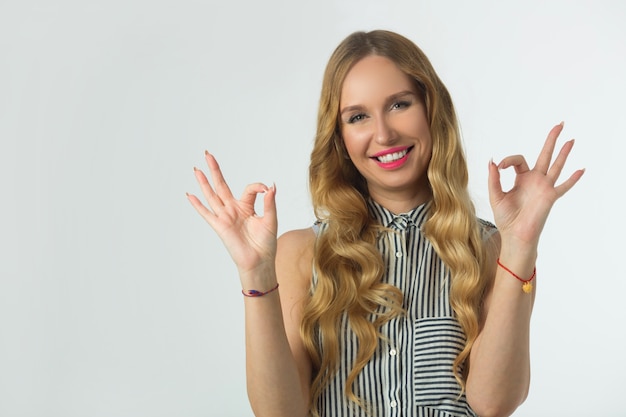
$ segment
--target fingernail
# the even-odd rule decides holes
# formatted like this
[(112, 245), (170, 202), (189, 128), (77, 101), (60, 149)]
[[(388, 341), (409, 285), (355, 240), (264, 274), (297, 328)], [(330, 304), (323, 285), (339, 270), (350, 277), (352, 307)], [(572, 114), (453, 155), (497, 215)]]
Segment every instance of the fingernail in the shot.
[(562, 127), (564, 126), (564, 121), (562, 121), (558, 124)]
[(210, 154), (207, 149), (206, 151), (205, 149), (205, 156), (209, 156)]
[(195, 172), (198, 170), (197, 167), (194, 166), (193, 169), (194, 173)]

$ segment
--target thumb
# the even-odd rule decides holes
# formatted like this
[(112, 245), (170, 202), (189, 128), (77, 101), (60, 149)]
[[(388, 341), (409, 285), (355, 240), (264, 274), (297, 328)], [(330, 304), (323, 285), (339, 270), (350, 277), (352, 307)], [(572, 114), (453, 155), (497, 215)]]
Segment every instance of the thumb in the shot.
[(489, 162), (488, 187), (490, 203), (492, 206), (498, 202), (503, 198), (505, 194), (502, 189), (499, 169), (492, 159)]
[(277, 223), (276, 196), (276, 185), (272, 184), (267, 190), (264, 196), (264, 203), (263, 216), (267, 218), (268, 224), (275, 233), (277, 230)]

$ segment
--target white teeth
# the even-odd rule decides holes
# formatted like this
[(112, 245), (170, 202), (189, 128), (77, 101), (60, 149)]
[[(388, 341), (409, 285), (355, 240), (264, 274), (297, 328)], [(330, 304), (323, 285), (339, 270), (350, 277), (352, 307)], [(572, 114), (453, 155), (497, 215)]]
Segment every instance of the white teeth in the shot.
[(389, 163), (400, 159), (405, 156), (408, 152), (408, 150), (404, 150), (404, 151), (387, 154), (376, 158), (381, 162), (384, 163)]

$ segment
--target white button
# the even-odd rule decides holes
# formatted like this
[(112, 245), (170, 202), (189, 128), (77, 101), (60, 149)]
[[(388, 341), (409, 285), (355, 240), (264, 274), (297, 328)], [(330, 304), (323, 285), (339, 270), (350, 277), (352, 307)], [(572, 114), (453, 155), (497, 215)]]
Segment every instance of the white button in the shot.
[(401, 258), (402, 257), (402, 253), (400, 252), (396, 252), (396, 254), (395, 254), (397, 258)]
[(397, 353), (398, 352), (394, 349), (391, 349), (389, 353), (390, 353), (391, 356), (395, 356)]
[(397, 406), (397, 402), (394, 400), (393, 399), (390, 403), (390, 405), (393, 409), (394, 408)]

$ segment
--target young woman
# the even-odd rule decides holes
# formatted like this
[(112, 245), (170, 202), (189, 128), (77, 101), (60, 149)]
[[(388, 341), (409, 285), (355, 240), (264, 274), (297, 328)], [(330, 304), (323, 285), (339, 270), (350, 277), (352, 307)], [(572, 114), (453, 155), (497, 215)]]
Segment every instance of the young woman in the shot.
[[(559, 185), (555, 185), (574, 142), (567, 141), (552, 163), (552, 155), (563, 124), (553, 127), (532, 170), (519, 154), (488, 165), (490, 201), (497, 227), (477, 218), (467, 190), (468, 174), (451, 97), (422, 51), (406, 38), (386, 30), (352, 34), (336, 48), (326, 68), (319, 108), (317, 133), (310, 166), (310, 189), (318, 222), (310, 228), (288, 232), (276, 239), (275, 187), (257, 183), (247, 186), (240, 201), (233, 197), (212, 154), (205, 154), (213, 184), (196, 168), (195, 174), (209, 207), (191, 194), (187, 198), (222, 239), (237, 266), (245, 299), (248, 396), (256, 416), (508, 416), (525, 400), (529, 385), (529, 326), (535, 291), (535, 263), (540, 234), (553, 203), (575, 185), (584, 172), (580, 169)], [(501, 189), (499, 170), (511, 167), (517, 172), (514, 187), (506, 192)], [(264, 217), (256, 216), (253, 205), (258, 194), (264, 194)]]

